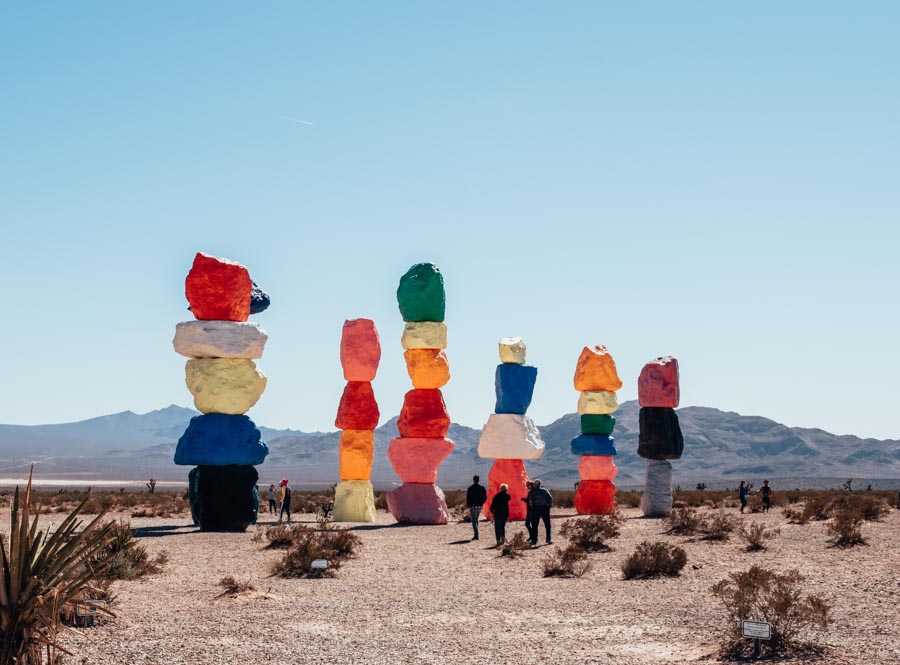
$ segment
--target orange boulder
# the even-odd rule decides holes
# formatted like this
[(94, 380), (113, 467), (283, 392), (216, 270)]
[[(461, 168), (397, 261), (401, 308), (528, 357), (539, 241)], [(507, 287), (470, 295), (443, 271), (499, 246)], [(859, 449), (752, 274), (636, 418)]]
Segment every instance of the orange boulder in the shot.
[(235, 261), (219, 258), (202, 253), (197, 253), (185, 282), (185, 294), (193, 314), (199, 320), (220, 320), (246, 322), (250, 314), (252, 284), (248, 269)]
[(612, 481), (618, 473), (618, 469), (614, 463), (612, 456), (602, 455), (581, 455), (579, 463), (579, 475), (582, 480), (605, 480)]
[(440, 389), (414, 389), (405, 394), (404, 401), (397, 424), (401, 437), (412, 438), (442, 438), (446, 436), (450, 425), (450, 419)]
[(522, 459), (496, 459), (490, 470), (488, 478), (487, 499), (482, 512), (490, 520), (489, 508), (494, 495), (498, 493), (500, 485), (504, 483), (508, 485), (508, 491), (511, 497), (509, 504), (510, 515), (508, 520), (525, 520), (527, 509), (526, 503), (520, 499), (527, 497), (527, 489), (525, 484), (529, 479)]
[(415, 389), (436, 389), (445, 386), (450, 378), (449, 365), (447, 357), (444, 351), (440, 349), (432, 349), (419, 348), (406, 350), (404, 354), (408, 373)]
[(342, 431), (339, 448), (339, 472), (341, 481), (364, 480), (370, 480), (371, 470), (374, 453), (374, 432), (370, 430), (348, 430)]
[(340, 359), (346, 381), (372, 381), (375, 377), (381, 356), (381, 350), (379, 336), (373, 320), (361, 318), (345, 321), (343, 326), (340, 350)]
[(574, 386), (577, 391), (605, 391), (614, 392), (620, 389), (623, 384), (617, 373), (616, 365), (606, 346), (601, 345), (584, 348), (578, 360), (574, 377)]
[(574, 500), (574, 505), (577, 513), (582, 515), (615, 514), (615, 501), (616, 485), (610, 480), (580, 480)]
[(392, 439), (388, 448), (387, 455), (394, 470), (404, 483), (425, 483), (434, 484), (437, 480), (437, 471), (440, 464), (454, 450), (454, 443), (447, 438), (405, 438), (401, 437)]
[(348, 382), (341, 397), (335, 422), (337, 428), (345, 430), (373, 430), (377, 427), (380, 414), (371, 384), (367, 382)]

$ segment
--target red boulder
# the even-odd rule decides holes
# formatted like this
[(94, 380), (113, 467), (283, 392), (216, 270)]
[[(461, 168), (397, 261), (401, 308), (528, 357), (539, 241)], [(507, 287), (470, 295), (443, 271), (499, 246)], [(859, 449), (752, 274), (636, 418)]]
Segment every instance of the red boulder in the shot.
[(616, 486), (612, 481), (604, 480), (581, 480), (578, 485), (574, 500), (574, 505), (578, 514), (586, 515), (605, 514), (615, 514), (615, 500)]
[(388, 507), (394, 518), (399, 522), (407, 522), (417, 524), (444, 524), (448, 522), (449, 516), (443, 492), (437, 485), (420, 483), (405, 483), (385, 495)]
[(663, 356), (648, 363), (643, 367), (638, 380), (638, 388), (639, 406), (644, 407), (678, 408), (680, 396), (678, 363), (676, 358), (671, 356)]
[(440, 389), (414, 389), (406, 392), (398, 423), (398, 427), (401, 437), (410, 438), (442, 438), (446, 436), (450, 425), (450, 419)]
[(436, 483), (438, 466), (454, 449), (453, 442), (445, 438), (401, 438), (393, 438), (389, 445), (387, 454), (393, 468), (402, 481), (408, 483), (421, 483), (432, 484)]
[(235, 261), (215, 257), (202, 253), (197, 253), (190, 271), (185, 282), (185, 294), (193, 314), (199, 320), (220, 320), (244, 322), (249, 318), (250, 311), (252, 283), (247, 269)]
[(504, 483), (508, 485), (508, 491), (511, 497), (509, 504), (510, 513), (509, 520), (525, 520), (527, 508), (525, 501), (520, 500), (528, 495), (525, 484), (529, 479), (522, 459), (496, 459), (490, 470), (488, 478), (487, 500), (482, 512), (486, 518), (490, 519), (489, 507), (494, 495), (498, 493), (500, 485)]
[(376, 399), (370, 382), (348, 382), (341, 397), (335, 422), (336, 427), (343, 430), (373, 430), (377, 427), (380, 415)]
[(340, 350), (340, 359), (346, 381), (372, 381), (375, 377), (381, 356), (381, 350), (379, 336), (373, 320), (362, 318), (344, 321)]

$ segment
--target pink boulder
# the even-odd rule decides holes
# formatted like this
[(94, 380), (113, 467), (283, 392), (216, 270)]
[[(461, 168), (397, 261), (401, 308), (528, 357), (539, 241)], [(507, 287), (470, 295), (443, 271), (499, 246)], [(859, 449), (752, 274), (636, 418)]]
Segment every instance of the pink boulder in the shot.
[(444, 495), (441, 489), (435, 484), (416, 483), (405, 483), (386, 495), (388, 507), (394, 518), (399, 522), (407, 522), (417, 524), (447, 524), (449, 517)]
[(381, 350), (379, 336), (373, 320), (361, 318), (345, 321), (343, 326), (340, 350), (340, 359), (346, 381), (372, 381), (375, 377), (381, 356)]
[(578, 514), (586, 515), (609, 514), (615, 514), (615, 500), (616, 486), (611, 480), (580, 480), (574, 499), (574, 505)]
[(404, 483), (416, 483), (435, 484), (437, 479), (437, 471), (440, 464), (454, 450), (454, 443), (446, 438), (405, 438), (401, 437), (392, 439), (389, 445), (387, 454), (393, 468)]
[(618, 473), (618, 469), (614, 463), (612, 456), (602, 455), (582, 455), (579, 462), (579, 475), (582, 480), (605, 480), (612, 481)]
[(510, 513), (509, 520), (524, 520), (526, 515), (527, 507), (525, 502), (521, 500), (527, 496), (527, 489), (525, 484), (529, 479), (522, 459), (496, 459), (488, 475), (487, 501), (482, 511), (486, 518), (491, 519), (489, 507), (494, 495), (498, 493), (500, 485), (504, 483), (508, 485), (508, 491), (511, 497), (509, 504)]
[(678, 363), (676, 358), (672, 356), (663, 356), (655, 359), (644, 366), (638, 380), (639, 407), (653, 407), (676, 408), (679, 403), (680, 396)]
[(413, 389), (406, 393), (397, 426), (401, 437), (414, 438), (442, 438), (446, 436), (450, 425), (450, 419), (440, 389)]
[(378, 424), (380, 414), (371, 384), (367, 382), (348, 382), (341, 397), (335, 422), (336, 427), (343, 430), (374, 430)]
[(199, 320), (220, 320), (244, 322), (249, 318), (252, 285), (248, 269), (235, 261), (219, 258), (202, 253), (197, 253), (185, 282), (185, 294), (195, 318)]

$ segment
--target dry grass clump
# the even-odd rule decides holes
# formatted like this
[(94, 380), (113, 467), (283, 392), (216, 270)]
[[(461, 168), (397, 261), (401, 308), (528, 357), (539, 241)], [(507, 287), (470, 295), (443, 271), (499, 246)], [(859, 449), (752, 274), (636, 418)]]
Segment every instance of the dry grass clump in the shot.
[[(293, 540), (282, 559), (274, 564), (271, 574), (282, 577), (297, 578), (334, 577), (343, 562), (355, 556), (361, 544), (360, 538), (355, 534), (345, 529), (314, 529), (304, 528), (298, 529), (294, 527)], [(312, 562), (320, 559), (328, 561), (328, 568), (312, 570)]]
[(310, 528), (301, 524), (292, 525), (286, 524), (279, 524), (270, 526), (265, 529), (265, 538), (269, 541), (265, 549), (283, 549), (291, 546), (295, 539), (297, 532), (307, 530)]
[(833, 539), (833, 545), (836, 547), (842, 547), (846, 548), (867, 543), (862, 534), (861, 527), (864, 520), (853, 508), (844, 508), (837, 511), (831, 523), (827, 524), (827, 531)]
[(702, 540), (715, 541), (727, 541), (734, 530), (736, 525), (735, 518), (721, 510), (709, 515), (700, 514), (695, 508), (687, 507), (674, 508), (665, 519), (669, 529), (665, 532), (670, 534), (690, 536), (698, 535)]
[(844, 512), (858, 516), (862, 521), (882, 521), (890, 512), (891, 508), (881, 496), (871, 496), (848, 492), (838, 496), (830, 503), (833, 514)]
[(700, 531), (704, 521), (696, 509), (685, 506), (683, 507), (674, 507), (666, 517), (665, 522), (669, 528), (667, 529), (666, 533), (678, 535), (690, 536), (695, 535)]
[(223, 578), (218, 582), (218, 586), (223, 588), (225, 590), (215, 598), (225, 597), (223, 596), (235, 597), (242, 593), (255, 590), (255, 587), (249, 582), (240, 582), (230, 575)]
[(105, 566), (102, 577), (111, 580), (132, 580), (161, 572), (163, 568), (169, 560), (169, 556), (166, 551), (162, 551), (152, 558), (145, 545), (141, 545), (134, 539), (132, 530), (129, 523), (124, 520), (108, 523), (111, 539), (91, 558), (90, 565), (98, 565), (102, 562)]
[(561, 526), (560, 533), (574, 544), (588, 552), (606, 552), (612, 549), (606, 541), (618, 536), (620, 532), (620, 527), (624, 520), (620, 515), (592, 515), (584, 517), (568, 520)]
[(735, 517), (720, 510), (704, 518), (701, 525), (702, 540), (715, 541), (725, 541), (729, 540), (731, 533), (735, 530), (736, 522)]
[(795, 569), (782, 574), (757, 566), (752, 566), (748, 571), (730, 574), (728, 578), (720, 581), (711, 588), (711, 592), (722, 602), (728, 616), (723, 644), (723, 655), (732, 658), (744, 658), (748, 656), (752, 643), (741, 636), (741, 622), (745, 620), (765, 621), (771, 623), (772, 639), (762, 642), (764, 655), (771, 656), (804, 646), (799, 641), (809, 630), (828, 628), (831, 606), (820, 596), (804, 594), (800, 585), (804, 579)]
[(661, 541), (654, 542), (644, 541), (637, 546), (635, 552), (631, 554), (622, 566), (624, 580), (639, 579), (647, 579), (662, 576), (674, 577), (679, 575), (682, 568), (686, 565), (687, 557), (685, 550), (681, 547), (670, 545)]
[(499, 548), (500, 556), (512, 558), (518, 558), (522, 556), (522, 552), (530, 548), (531, 544), (529, 539), (524, 531), (518, 531), (510, 538), (505, 541)]
[(748, 527), (747, 523), (741, 523), (738, 533), (742, 540), (747, 544), (746, 549), (747, 552), (763, 551), (767, 549), (767, 542), (781, 533), (780, 529), (776, 527), (769, 527), (764, 524), (757, 522), (751, 522)]
[(591, 568), (591, 564), (585, 551), (576, 545), (572, 544), (563, 549), (555, 547), (553, 552), (545, 557), (542, 566), (543, 577), (573, 577), (580, 578)]

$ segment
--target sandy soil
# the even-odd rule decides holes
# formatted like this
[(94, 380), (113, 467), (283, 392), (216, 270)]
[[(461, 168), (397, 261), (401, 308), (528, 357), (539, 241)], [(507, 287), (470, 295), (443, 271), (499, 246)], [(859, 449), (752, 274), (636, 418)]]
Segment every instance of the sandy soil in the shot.
[[(885, 522), (864, 525), (871, 545), (845, 550), (827, 547), (824, 523), (788, 526), (779, 512), (741, 517), (780, 525), (783, 530), (768, 553), (746, 553), (737, 539), (727, 543), (687, 542), (685, 538), (661, 535), (660, 521), (640, 519), (636, 509), (625, 509), (627, 520), (613, 552), (592, 555), (593, 569), (581, 579), (543, 579), (539, 568), (550, 547), (543, 546), (516, 560), (497, 558), (490, 524), (482, 523), (482, 540), (470, 542), (471, 525), (397, 526), (388, 514), (380, 513), (377, 525), (355, 526), (364, 541), (360, 556), (346, 564), (336, 579), (285, 580), (268, 577), (270, 566), (280, 555), (252, 541), (252, 534), (201, 534), (184, 519), (131, 519), (150, 551), (167, 550), (172, 557), (165, 572), (144, 581), (116, 583), (118, 619), (86, 631), (90, 640), (67, 636), (65, 642), (79, 657), (65, 661), (96, 664), (355, 663), (588, 663), (647, 664), (713, 662), (725, 615), (708, 588), (731, 571), (746, 570), (754, 561), (779, 570), (798, 568), (808, 579), (808, 588), (833, 602), (834, 626), (819, 640), (828, 647), (828, 665), (900, 663), (900, 577), (900, 511), (894, 510)], [(645, 581), (622, 581), (620, 564), (641, 540), (660, 539), (686, 547), (689, 561), (680, 578)], [(252, 583), (259, 593), (242, 598), (218, 598), (218, 582), (227, 575)], [(574, 514), (570, 509), (555, 513), (554, 529)]]

